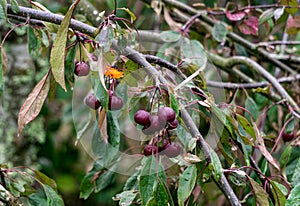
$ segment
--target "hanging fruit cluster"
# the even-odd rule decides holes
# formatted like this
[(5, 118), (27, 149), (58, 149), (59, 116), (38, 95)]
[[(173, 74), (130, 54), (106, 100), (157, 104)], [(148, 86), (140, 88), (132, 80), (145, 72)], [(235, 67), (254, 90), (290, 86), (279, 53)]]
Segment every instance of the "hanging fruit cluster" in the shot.
[(179, 155), (181, 151), (181, 146), (177, 143), (172, 141), (169, 134), (169, 130), (172, 130), (178, 127), (178, 121), (175, 112), (172, 108), (164, 106), (164, 107), (159, 108), (157, 114), (152, 114), (145, 110), (139, 110), (135, 113), (134, 117), (134, 121), (139, 125), (143, 126), (142, 132), (146, 135), (152, 135), (156, 134), (149, 142), (144, 148), (144, 155), (149, 156), (155, 154), (163, 154), (171, 158), (175, 157)]

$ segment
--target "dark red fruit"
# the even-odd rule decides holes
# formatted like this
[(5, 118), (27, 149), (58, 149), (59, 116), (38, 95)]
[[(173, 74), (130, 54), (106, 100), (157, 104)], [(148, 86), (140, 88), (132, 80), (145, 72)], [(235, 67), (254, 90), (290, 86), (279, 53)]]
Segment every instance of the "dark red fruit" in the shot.
[(150, 145), (146, 145), (144, 148), (144, 154), (145, 156), (149, 156), (153, 154), (156, 154), (157, 152), (158, 151), (156, 146)]
[(176, 115), (174, 110), (172, 108), (168, 107), (163, 107), (159, 109), (158, 113), (159, 119), (161, 122), (166, 124), (168, 122), (173, 122), (175, 118)]
[(169, 145), (169, 141), (166, 139), (164, 139), (163, 143), (161, 143), (162, 139), (158, 144), (158, 151), (160, 152), (165, 150)]
[(153, 134), (158, 131), (162, 130), (164, 128), (165, 124), (163, 124), (163, 123), (159, 121), (159, 117), (156, 115), (152, 115), (154, 116), (150, 116), (150, 126), (144, 126), (143, 130), (142, 130), (144, 134), (149, 135)]
[(283, 130), (282, 137), (282, 138), (284, 142), (288, 142), (294, 139), (295, 135), (294, 136), (294, 132), (293, 132), (289, 134), (284, 131)]
[(98, 100), (94, 94), (95, 93), (91, 93), (87, 95), (84, 100), (85, 104), (92, 109), (97, 110), (101, 105), (100, 101)]
[(177, 128), (177, 127), (179, 123), (177, 119), (175, 118), (172, 122), (168, 123), (168, 125), (167, 129), (170, 130)]
[(181, 151), (180, 145), (174, 142), (170, 143), (172, 144), (169, 144), (163, 152), (163, 154), (164, 154), (169, 157), (172, 158), (173, 158), (179, 155)]
[(110, 110), (118, 110), (122, 108), (123, 104), (123, 103), (122, 99), (114, 95), (113, 95), (109, 97), (109, 101), (108, 108)]
[(135, 113), (134, 118), (135, 122), (138, 124), (145, 126), (150, 125), (150, 113), (144, 110), (139, 110)]
[(90, 68), (88, 64), (84, 62), (79, 62), (75, 65), (75, 69), (74, 71), (75, 75), (80, 76), (87, 76), (89, 74), (90, 70)]

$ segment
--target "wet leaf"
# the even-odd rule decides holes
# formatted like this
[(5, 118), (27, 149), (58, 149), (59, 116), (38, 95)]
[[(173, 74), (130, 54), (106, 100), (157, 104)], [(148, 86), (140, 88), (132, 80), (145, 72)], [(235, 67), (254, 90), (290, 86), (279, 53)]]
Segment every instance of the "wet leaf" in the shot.
[(222, 174), (222, 166), (219, 158), (217, 154), (213, 149), (210, 154), (211, 162), (213, 166), (213, 170), (215, 175), (214, 175), (216, 180), (218, 181)]
[(192, 164), (186, 168), (184, 172), (180, 175), (179, 182), (178, 190), (177, 192), (178, 198), (178, 202), (179, 206), (183, 206), (185, 202), (192, 192), (196, 182), (197, 176), (197, 170), (196, 165)]
[(47, 198), (47, 202), (49, 206), (63, 206), (64, 204), (63, 200), (62, 199), (50, 186), (43, 184), (43, 188)]
[(285, 206), (299, 206), (300, 204), (300, 184), (299, 184), (291, 190), (291, 192), (288, 197), (286, 202)]
[(135, 15), (132, 11), (127, 8), (118, 8), (118, 10), (122, 10), (126, 12), (128, 15), (129, 13), (130, 19), (131, 17), (131, 22), (134, 23), (132, 22), (136, 20), (136, 16)]
[(139, 183), (140, 195), (142, 202), (142, 206), (147, 205), (148, 202), (153, 195), (154, 191), (154, 186), (156, 183), (156, 175), (160, 176), (160, 178), (165, 179), (166, 179), (165, 174), (161, 165), (157, 166), (157, 162), (155, 156), (151, 155), (152, 156), (146, 157), (142, 160), (142, 166), (141, 175), (139, 179)]
[(280, 167), (278, 161), (270, 154), (265, 145), (264, 140), (260, 133), (260, 132), (256, 126), (254, 124), (254, 127), (256, 135), (256, 142), (260, 151), (263, 155), (268, 161), (271, 164), (279, 171), (280, 171)]
[[(245, 103), (245, 107), (252, 115), (255, 122), (258, 118), (259, 114), (259, 110), (257, 105), (255, 101), (249, 96), (248, 96)], [(250, 115), (246, 111), (245, 116), (249, 121), (251, 121)]]
[(4, 89), (3, 74), (2, 58), (2, 48), (0, 48), (0, 96), (1, 98)]
[(38, 45), (38, 41), (33, 28), (29, 26), (28, 29), (27, 35), (28, 37), (28, 49), (29, 53), (33, 56), (36, 56), (38, 49), (37, 51)]
[(119, 201), (119, 205), (124, 206), (128, 206), (132, 205), (132, 203), (134, 200), (137, 194), (137, 192), (133, 190), (128, 190), (130, 191), (124, 191), (119, 194), (116, 195), (113, 199), (113, 200), (118, 201)]
[[(199, 68), (205, 64), (206, 64), (207, 60), (207, 57), (204, 49), (202, 45), (199, 41), (194, 40), (190, 40), (186, 38), (185, 38), (181, 46), (181, 52), (185, 59), (186, 58), (188, 60), (192, 61), (190, 62), (198, 66)], [(196, 68), (194, 72), (197, 70)]]
[(70, 21), (73, 14), (75, 8), (79, 2), (81, 0), (78, 0), (72, 4), (65, 16), (57, 32), (56, 37), (53, 44), (50, 56), (50, 63), (52, 68), (51, 70), (54, 78), (61, 86), (65, 91), (67, 91), (65, 83), (65, 64), (66, 48), (67, 38), (69, 27)]
[(243, 19), (246, 15), (246, 13), (244, 11), (232, 12), (229, 11), (229, 7), (232, 5), (234, 5), (236, 10), (237, 10), (237, 6), (230, 2), (226, 5), (226, 13), (225, 13), (227, 18), (232, 21), (239, 21)]
[(238, 27), (240, 31), (244, 34), (249, 35), (255, 35), (255, 37), (258, 33), (258, 18), (254, 16), (249, 16), (247, 19), (243, 20), (243, 21)]
[(300, 159), (298, 159), (298, 161), (294, 170), (292, 178), (292, 186), (295, 187), (298, 185), (300, 185)]
[(275, 206), (281, 206), (285, 205), (286, 199), (283, 191), (281, 190), (287, 189), (284, 186), (274, 181), (270, 181), (270, 182), (272, 186), (272, 191), (273, 195), (275, 198), (276, 202)]
[(10, 0), (11, 6), (12, 9), (14, 13), (17, 13), (19, 10), (19, 6), (17, 1), (15, 0)]
[(178, 116), (179, 112), (179, 108), (178, 103), (175, 96), (173, 95), (175, 94), (169, 93), (170, 97), (170, 106), (175, 112), (176, 116)]
[(226, 38), (226, 36), (228, 32), (226, 24), (222, 23), (223, 22), (219, 22), (213, 26), (212, 32), (213, 36), (215, 39), (217, 41), (222, 43), (225, 42)]
[(255, 180), (254, 181), (251, 177), (247, 176), (252, 186), (252, 188), (254, 192), (256, 199), (256, 201), (260, 204), (258, 205), (269, 206), (268, 196), (267, 195), (263, 188), (262, 188), (260, 184), (258, 184)]
[[(0, 13), (0, 18), (2, 19), (6, 19), (7, 15), (7, 1), (5, 0), (0, 0), (0, 4), (1, 8), (0, 9), (1, 9)], [(4, 15), (1, 15), (2, 13), (2, 11)]]
[(237, 119), (238, 121), (246, 132), (255, 140), (256, 138), (255, 131), (251, 123), (244, 117), (238, 114), (236, 114)]
[(35, 170), (33, 170), (34, 174), (35, 174), (35, 178), (41, 182), (42, 184), (47, 185), (52, 188), (56, 193), (57, 191), (57, 186), (55, 181), (39, 171)]
[(273, 8), (269, 9), (265, 11), (261, 14), (259, 18), (258, 23), (260, 25), (266, 22), (274, 17), (274, 13), (275, 13)]
[(110, 26), (104, 26), (96, 37), (95, 39), (99, 44), (99, 45), (103, 50), (103, 52), (108, 52), (111, 46), (114, 36), (114, 32), (112, 27)]
[(50, 86), (49, 74), (50, 70), (49, 70), (47, 74), (44, 77), (35, 87), (29, 95), (23, 104), (20, 110), (18, 118), (18, 133), (20, 134), (25, 125), (26, 125), (37, 117), (39, 113), (48, 94)]
[(177, 42), (181, 37), (181, 36), (178, 32), (174, 31), (164, 31), (160, 34), (160, 38), (165, 42)]

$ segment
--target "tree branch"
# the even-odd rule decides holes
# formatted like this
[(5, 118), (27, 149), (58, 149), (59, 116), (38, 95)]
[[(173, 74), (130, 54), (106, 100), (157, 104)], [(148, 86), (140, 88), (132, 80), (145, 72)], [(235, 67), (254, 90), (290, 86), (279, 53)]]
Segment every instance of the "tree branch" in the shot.
[[(13, 15), (15, 15), (27, 18), (28, 16), (32, 20), (37, 20), (44, 21), (60, 25), (62, 21), (64, 17), (64, 16), (34, 9), (19, 6), (19, 11), (15, 13), (16, 12), (13, 12), (10, 4), (8, 4), (7, 7), (7, 13)], [(70, 27), (73, 29), (79, 31), (88, 35), (92, 37), (95, 37), (97, 29), (94, 27), (88, 25), (76, 20), (72, 19), (71, 18)]]
[[(267, 51), (262, 48), (257, 48), (260, 47), (256, 44), (252, 43), (233, 32), (228, 32), (227, 37), (236, 42), (242, 45), (248, 49), (254, 55), (261, 59), (267, 60), (268, 61), (281, 68), (281, 69), (286, 71), (294, 75), (297, 74), (293, 69), (284, 64), (280, 61), (271, 57), (271, 55)], [(176, 8), (192, 16), (193, 16), (199, 13), (197, 10), (181, 2), (174, 0), (161, 0), (167, 5)], [(218, 22), (204, 15), (199, 15), (199, 19), (212, 26), (216, 24)], [(145, 2), (149, 4), (150, 4), (151, 0), (142, 0)]]

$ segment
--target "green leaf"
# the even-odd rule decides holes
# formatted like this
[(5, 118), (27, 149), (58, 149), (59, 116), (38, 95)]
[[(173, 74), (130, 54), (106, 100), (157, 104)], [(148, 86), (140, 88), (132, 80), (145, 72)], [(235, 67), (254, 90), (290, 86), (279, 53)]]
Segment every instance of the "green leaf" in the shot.
[(178, 103), (175, 96), (173, 95), (175, 94), (169, 93), (170, 97), (170, 106), (175, 112), (177, 117), (179, 113), (179, 108)]
[(120, 140), (120, 131), (117, 125), (117, 121), (114, 120), (113, 115), (111, 111), (107, 111), (107, 132), (109, 137), (108, 140), (109, 144), (113, 146), (113, 147), (118, 149), (119, 148)]
[(177, 137), (179, 138), (180, 142), (182, 142), (184, 146), (185, 149), (188, 149), (189, 147), (189, 143), (194, 140), (192, 140), (193, 138), (190, 134), (183, 126), (179, 125), (178, 124), (177, 131)]
[(50, 88), (49, 71), (48, 72), (44, 77), (35, 87), (28, 96), (24, 103), (23, 104), (20, 110), (18, 118), (18, 133), (20, 134), (25, 125), (26, 125), (37, 117), (40, 112), (44, 102), (45, 101), (48, 94)]
[(47, 198), (47, 202), (49, 206), (63, 206), (64, 204), (63, 200), (62, 199), (50, 186), (43, 184), (43, 188)]
[(298, 10), (298, 1), (296, 0), (281, 0), (280, 3), (280, 5), (293, 7), (295, 8), (287, 8), (285, 9), (287, 13), (294, 15)]
[(280, 167), (283, 171), (285, 169), (287, 164), (288, 164), (292, 151), (292, 148), (289, 144), (285, 149), (281, 156), (279, 161), (280, 165)]
[(139, 182), (140, 196), (142, 201), (142, 205), (145, 206), (153, 195), (154, 190), (155, 188), (154, 187), (156, 183), (156, 179), (157, 173), (158, 171), (158, 176), (159, 176), (164, 179), (166, 178), (163, 170), (161, 167), (161, 165), (157, 166), (157, 162), (155, 157), (152, 155), (148, 157), (145, 157), (142, 161), (142, 168), (140, 177)]
[(297, 185), (297, 186), (292, 189), (290, 193), (286, 202), (285, 206), (299, 206), (300, 204), (300, 184)]
[(299, 158), (293, 173), (292, 180), (292, 187), (296, 187), (296, 186), (300, 185), (300, 158)]
[(206, 64), (207, 60), (207, 57), (204, 49), (202, 45), (199, 41), (194, 40), (190, 40), (186, 38), (185, 38), (181, 46), (181, 52), (185, 59), (190, 59), (192, 63), (198, 66), (199, 68), (205, 64)]
[(57, 186), (55, 181), (44, 174), (36, 170), (33, 170), (34, 174), (35, 174), (35, 178), (41, 182), (42, 184), (50, 186), (56, 193), (57, 191)]
[(184, 206), (184, 203), (190, 195), (191, 194), (196, 182), (197, 176), (197, 170), (196, 165), (192, 164), (186, 168), (184, 172), (180, 175), (179, 182), (178, 190), (177, 192), (178, 198), (178, 202), (179, 206)]
[(30, 54), (30, 55), (35, 56), (37, 52), (38, 45), (38, 41), (33, 28), (29, 26), (28, 29), (28, 50)]
[(76, 48), (74, 47), (72, 47), (68, 49), (68, 53), (67, 53), (65, 66), (66, 70), (65, 72), (66, 74), (65, 73), (66, 78), (69, 82), (71, 84), (75, 83), (74, 82), (74, 72), (75, 66), (74, 61), (76, 54)]
[(35, 206), (48, 205), (48, 203), (44, 193), (41, 191), (43, 190), (39, 190), (39, 191), (28, 196), (30, 197), (28, 197), (29, 199), (30, 206)]
[(259, 18), (258, 23), (260, 25), (268, 21), (274, 17), (274, 9), (272, 8), (270, 9), (269, 9), (265, 11), (261, 14)]
[(112, 171), (105, 168), (96, 161), (95, 160), (92, 170), (91, 170), (86, 174), (81, 183), (80, 188), (80, 198), (82, 198), (87, 199), (94, 190), (95, 193), (99, 192), (104, 189), (111, 184), (112, 181), (115, 173)]
[[(0, 8), (1, 6), (0, 10), (1, 8), (0, 15), (0, 19), (6, 19), (7, 15), (7, 1), (5, 0), (0, 0)], [(2, 15), (3, 14), (5, 15)]]
[(4, 89), (4, 84), (3, 73), (2, 58), (2, 48), (0, 48), (0, 97), (2, 96)]
[(256, 138), (255, 130), (254, 129), (250, 122), (244, 117), (238, 114), (236, 114), (236, 115), (238, 121), (246, 132), (255, 140)]
[(174, 204), (172, 196), (169, 189), (166, 184), (167, 183), (159, 178), (157, 180), (159, 185), (161, 186), (161, 193), (162, 191), (165, 195), (166, 194), (167, 199), (168, 201), (167, 200), (168, 205), (173, 206), (174, 206)]
[(272, 186), (272, 191), (273, 195), (275, 198), (276, 202), (275, 206), (281, 206), (285, 205), (286, 199), (284, 194), (282, 190), (287, 189), (284, 186), (274, 181), (270, 181)]
[(261, 185), (256, 182), (256, 181), (251, 178), (252, 177), (247, 176), (252, 186), (252, 188), (254, 192), (256, 199), (256, 201), (260, 204), (258, 205), (269, 206), (268, 196), (267, 195), (265, 191), (261, 186)]
[(15, 0), (10, 0), (11, 6), (12, 9), (14, 13), (20, 12), (19, 11), (19, 6), (17, 1)]
[[(258, 118), (259, 114), (258, 110), (259, 112), (259, 110), (255, 101), (249, 96), (248, 96), (245, 103), (245, 107), (252, 115), (254, 119), (255, 122)], [(247, 113), (245, 113), (245, 117), (250, 121), (251, 121), (250, 115)]]
[(94, 190), (94, 186), (95, 188), (93, 181), (92, 183), (92, 179), (94, 175), (94, 173), (89, 173), (82, 179), (80, 187), (80, 198), (82, 198), (86, 200), (91, 194)]
[(126, 8), (118, 8), (118, 10), (122, 10), (126, 12), (126, 13), (130, 15), (131, 21), (132, 22), (136, 20), (136, 16), (135, 15), (130, 9)]
[(77, 144), (81, 139), (82, 137), (85, 133), (90, 127), (92, 124), (92, 116), (90, 112), (89, 115), (88, 119), (84, 125), (81, 127), (83, 128), (77, 129), (76, 141), (75, 144), (76, 146)]
[(213, 165), (213, 168), (215, 175), (216, 180), (219, 180), (220, 176), (221, 178), (222, 172), (222, 166), (219, 158), (217, 154), (214, 150), (211, 150), (210, 156), (212, 165)]
[(177, 42), (182, 36), (178, 33), (180, 32), (174, 31), (164, 31), (160, 34), (160, 38), (165, 42)]
[(44, 46), (47, 48), (49, 47), (49, 41), (48, 37), (46, 33), (43, 29), (40, 29), (41, 35), (42, 35), (42, 39), (41, 39)]
[(124, 186), (123, 191), (130, 190), (138, 190), (139, 184), (138, 186), (139, 182), (138, 184), (138, 179), (140, 172), (140, 170), (138, 170), (138, 171), (133, 174), (133, 175), (128, 178)]
[(212, 30), (212, 34), (215, 40), (222, 43), (225, 42), (226, 38), (228, 32), (226, 24), (223, 23), (223, 22), (219, 22), (215, 24), (214, 25)]
[(103, 52), (108, 52), (110, 49), (114, 36), (114, 31), (112, 27), (110, 26), (104, 26), (96, 37), (95, 39), (99, 44), (100, 47), (103, 48)]
[(54, 78), (61, 86), (65, 91), (67, 91), (65, 83), (65, 65), (66, 48), (67, 38), (69, 27), (70, 21), (73, 14), (75, 8), (79, 2), (81, 0), (78, 0), (72, 4), (64, 18), (60, 26), (56, 35), (56, 37), (53, 44), (50, 56), (50, 62), (52, 69), (51, 68), (52, 72)]
[(128, 206), (132, 205), (132, 203), (134, 200), (137, 194), (137, 192), (133, 190), (128, 190), (130, 191), (124, 191), (121, 193), (116, 195), (113, 199), (113, 200), (118, 201), (119, 201), (119, 205), (124, 206)]

